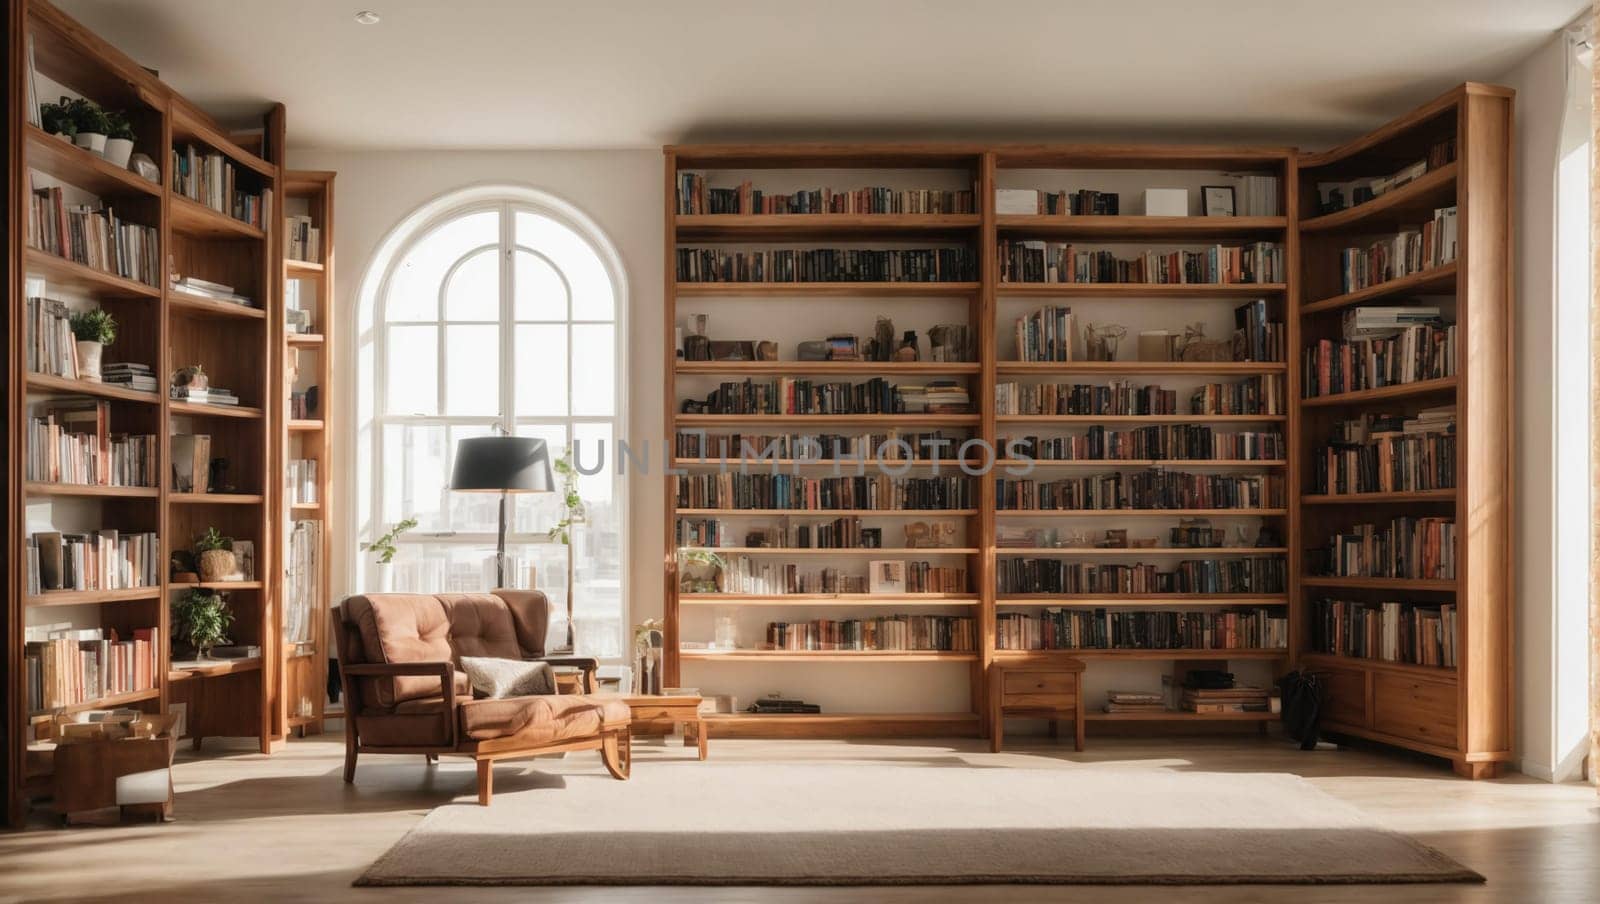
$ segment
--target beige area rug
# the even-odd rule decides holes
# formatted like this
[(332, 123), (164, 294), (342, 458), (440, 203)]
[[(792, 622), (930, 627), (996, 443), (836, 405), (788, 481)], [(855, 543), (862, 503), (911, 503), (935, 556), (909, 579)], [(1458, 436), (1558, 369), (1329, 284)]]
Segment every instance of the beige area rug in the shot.
[(697, 885), (1166, 884), (1482, 882), (1484, 878), (1428, 846), (1377, 826), (1359, 811), (1292, 775), (927, 766), (664, 763), (635, 762), (631, 781), (619, 782), (601, 774), (547, 774), (535, 789), (496, 795), (489, 809), (465, 802), (438, 807), (367, 870), (356, 885)]

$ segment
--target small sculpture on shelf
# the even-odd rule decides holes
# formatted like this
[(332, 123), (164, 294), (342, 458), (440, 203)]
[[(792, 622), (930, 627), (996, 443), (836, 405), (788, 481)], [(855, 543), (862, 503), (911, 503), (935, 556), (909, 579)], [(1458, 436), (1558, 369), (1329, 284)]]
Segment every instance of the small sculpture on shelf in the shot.
[(904, 528), (906, 540), (905, 545), (909, 548), (948, 548), (953, 546), (957, 530), (955, 523), (951, 521), (936, 521), (924, 522), (908, 522)]
[(904, 335), (894, 354), (894, 361), (899, 362), (914, 362), (920, 360), (920, 353), (917, 332), (908, 330)]
[(1089, 322), (1085, 326), (1085, 338), (1087, 350), (1087, 361), (1113, 361), (1117, 360), (1120, 343), (1127, 333), (1127, 328), (1120, 324), (1110, 323), (1098, 324)]
[(895, 349), (895, 328), (892, 320), (888, 317), (880, 316), (876, 319), (873, 338), (870, 343), (868, 358), (873, 361), (886, 362), (892, 360)]
[(1205, 326), (1201, 321), (1185, 326), (1185, 331), (1179, 354), (1181, 362), (1224, 362), (1234, 360), (1233, 340), (1210, 340), (1205, 338)]
[(715, 552), (705, 549), (686, 549), (680, 551), (679, 557), (681, 566), (679, 587), (681, 592), (690, 593), (715, 593), (722, 592), (725, 561)]

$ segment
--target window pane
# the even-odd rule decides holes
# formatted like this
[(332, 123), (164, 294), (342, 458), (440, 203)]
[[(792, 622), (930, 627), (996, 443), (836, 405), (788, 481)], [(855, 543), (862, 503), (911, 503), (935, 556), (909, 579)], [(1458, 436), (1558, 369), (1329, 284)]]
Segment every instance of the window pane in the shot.
[[(460, 532), (495, 532), (498, 527), (498, 509), (500, 494), (491, 492), (452, 492), (448, 494), (447, 504), (450, 515), (450, 529)], [(456, 450), (461, 439), (492, 435), (496, 432), (491, 425), (477, 425), (455, 426), (449, 427), (449, 467), (445, 472), (447, 476), (453, 471)]]
[(567, 369), (567, 327), (563, 325), (538, 325), (518, 324), (515, 328), (516, 394), (516, 414), (520, 416), (565, 416), (568, 412)]
[(489, 210), (464, 215), (440, 225), (417, 241), (391, 274), (384, 302), (384, 316), (387, 321), (430, 321), (439, 319), (439, 291), (444, 277), (451, 265), (475, 248), (498, 245), (499, 236), (499, 213)]
[(523, 321), (565, 321), (568, 315), (566, 286), (561, 277), (546, 259), (520, 248), (515, 255), (515, 319)]
[(499, 318), (499, 256), (494, 248), (488, 248), (474, 253), (454, 271), (446, 288), (445, 307), (445, 319), (455, 321), (480, 321), (497, 322)]
[(537, 249), (549, 257), (566, 277), (572, 291), (572, 320), (614, 320), (614, 288), (598, 255), (586, 241), (567, 227), (547, 217), (525, 211), (516, 213), (516, 244)]
[[(539, 493), (535, 494), (520, 494), (514, 497), (513, 531), (517, 533), (543, 535), (560, 520), (562, 508), (560, 493)], [(545, 440), (552, 464), (562, 455), (568, 444), (566, 425), (560, 424), (518, 424), (515, 429), (515, 435), (537, 437)], [(560, 476), (552, 472), (559, 484)]]
[(387, 381), (383, 388), (386, 413), (400, 415), (437, 415), (438, 394), (437, 389), (438, 371), (437, 327), (432, 325), (388, 326), (386, 356)]
[(583, 377), (574, 381), (572, 396), (573, 414), (579, 416), (606, 416), (614, 413), (616, 365), (615, 344), (615, 327), (611, 325), (576, 324), (572, 328), (572, 357), (575, 371)]
[(498, 415), (501, 410), (500, 404), (499, 327), (492, 325), (446, 325), (447, 348), (446, 413), (453, 416), (476, 415)]
[(438, 425), (406, 425), (388, 424), (383, 427), (382, 466), (383, 502), (380, 514), (379, 534), (407, 516), (418, 519), (417, 531), (438, 531), (446, 528), (443, 514), (449, 476), (449, 461), (446, 429)]
[(393, 587), (396, 592), (434, 593), (457, 592), (483, 592), (492, 587), (495, 574), (495, 549), (493, 545), (463, 545), (436, 543), (405, 543), (400, 545), (393, 563)]
[(622, 631), (621, 561), (621, 514), (617, 506), (617, 451), (614, 446), (615, 437), (611, 423), (579, 423), (573, 427), (578, 463), (587, 471), (604, 462), (596, 474), (579, 476), (579, 492), (585, 507), (583, 522), (571, 533), (575, 565), (575, 625), (579, 651), (586, 655), (613, 657), (620, 655)]

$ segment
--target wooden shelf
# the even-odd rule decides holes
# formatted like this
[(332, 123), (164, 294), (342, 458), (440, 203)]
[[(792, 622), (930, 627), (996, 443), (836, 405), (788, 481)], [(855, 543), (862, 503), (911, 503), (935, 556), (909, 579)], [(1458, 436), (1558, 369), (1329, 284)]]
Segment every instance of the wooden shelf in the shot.
[(29, 607), (64, 606), (73, 605), (93, 605), (157, 599), (163, 594), (160, 585), (134, 588), (107, 590), (69, 590), (47, 591), (26, 598), (25, 605)]
[(869, 414), (847, 415), (813, 414), (779, 415), (726, 414), (722, 415), (678, 415), (675, 419), (677, 427), (702, 426), (709, 427), (728, 426), (737, 427), (766, 424), (809, 424), (817, 426), (978, 426), (982, 419), (977, 415), (907, 414)]
[(1002, 214), (995, 217), (996, 227), (1003, 234), (1031, 237), (1098, 239), (1108, 242), (1169, 240), (1191, 242), (1227, 239), (1268, 240), (1280, 235), (1287, 229), (1287, 218), (1280, 216), (1237, 216), (1231, 217), (1177, 216), (1031, 215)]
[(895, 296), (918, 297), (949, 296), (976, 296), (981, 289), (978, 282), (867, 282), (833, 283), (819, 282), (755, 283), (745, 282), (693, 283), (675, 282), (672, 291), (679, 297), (746, 296), (837, 296), (884, 297)]
[(1037, 283), (1001, 282), (996, 285), (997, 295), (1035, 295), (1069, 297), (1080, 296), (1115, 298), (1248, 298), (1286, 293), (1288, 287), (1282, 283), (1236, 284), (1199, 284), (1189, 283), (1171, 284), (1143, 283)]
[(176, 504), (212, 505), (254, 505), (261, 504), (264, 500), (264, 496), (260, 494), (222, 493), (186, 493), (170, 492), (167, 497), (169, 502)]
[(35, 248), (25, 248), (24, 265), (28, 273), (40, 273), (50, 282), (101, 298), (159, 299), (162, 291), (157, 287), (86, 266)]
[(1300, 400), (1301, 407), (1333, 407), (1345, 405), (1353, 405), (1456, 392), (1458, 381), (1454, 376), (1392, 385), (1371, 389), (1325, 395)]
[(883, 375), (946, 375), (977, 374), (981, 372), (981, 364), (974, 362), (896, 362), (828, 361), (807, 362), (793, 361), (678, 361), (675, 368), (679, 375), (821, 375), (844, 374)]
[(1110, 517), (1115, 518), (1138, 517), (1165, 517), (1169, 518), (1188, 517), (1271, 517), (1287, 515), (1287, 508), (1253, 508), (1249, 509), (1122, 509), (1100, 510), (1026, 510), (996, 509), (995, 517)]
[(801, 240), (907, 236), (917, 238), (958, 236), (976, 229), (982, 222), (981, 214), (726, 214), (676, 215), (673, 220), (677, 241), (710, 241)]
[(322, 430), (324, 425), (323, 421), (319, 419), (291, 419), (287, 425), (287, 429), (291, 432), (318, 432)]
[(172, 139), (175, 148), (191, 143), (205, 146), (228, 157), (232, 162), (261, 176), (271, 178), (277, 176), (277, 167), (245, 149), (210, 123), (194, 115), (181, 103), (173, 106), (171, 121)]
[(1281, 719), (1281, 714), (1270, 712), (1243, 712), (1199, 713), (1183, 711), (1137, 712), (1124, 712), (1110, 713), (1102, 711), (1090, 710), (1084, 713), (1086, 721), (1129, 722), (1269, 722)]
[(1300, 232), (1357, 231), (1388, 231), (1430, 220), (1435, 209), (1455, 205), (1459, 163), (1453, 162), (1429, 172), (1407, 184), (1364, 203), (1333, 213), (1299, 220)]
[(193, 589), (224, 590), (258, 590), (263, 589), (263, 583), (257, 579), (251, 581), (169, 582), (168, 589), (174, 591), (185, 591)]
[(249, 657), (239, 659), (219, 660), (174, 662), (169, 672), (169, 681), (181, 681), (193, 678), (208, 678), (261, 670), (263, 665), (261, 657)]
[(321, 347), (324, 343), (324, 336), (321, 334), (301, 333), (303, 334), (287, 334), (286, 341), (290, 347)]
[(266, 315), (263, 309), (186, 293), (176, 289), (169, 289), (167, 295), (170, 307), (177, 313), (199, 318), (226, 319), (234, 318), (264, 320)]
[(1336, 505), (1410, 503), (1423, 502), (1454, 502), (1456, 495), (1454, 488), (1422, 491), (1308, 495), (1303, 495), (1300, 502), (1304, 505)]
[(1301, 315), (1322, 313), (1374, 302), (1398, 296), (1417, 294), (1441, 294), (1454, 293), (1457, 268), (1455, 261), (1441, 266), (1391, 280), (1353, 292), (1303, 304), (1300, 308)]
[(1225, 650), (1195, 649), (1084, 649), (1062, 650), (1016, 650), (996, 649), (995, 659), (1009, 663), (1048, 664), (1051, 660), (1070, 659), (1117, 659), (1165, 661), (1172, 660), (1280, 660), (1289, 658), (1288, 649), (1277, 649), (1244, 648)]
[(171, 401), (169, 408), (171, 414), (206, 417), (217, 417), (241, 419), (261, 419), (263, 415), (262, 409), (240, 405), (224, 405), (178, 401)]
[(1265, 460), (1244, 460), (1236, 459), (1214, 460), (1164, 459), (999, 459), (994, 464), (998, 468), (1034, 466), (1044, 468), (1084, 468), (1106, 470), (1149, 467), (1176, 468), (1281, 468), (1287, 466), (1287, 462), (1281, 459)]
[(28, 714), (30, 723), (36, 724), (46, 721), (59, 714), (71, 714), (96, 709), (107, 709), (121, 707), (146, 701), (158, 699), (160, 695), (159, 687), (106, 696), (80, 703), (52, 709), (33, 711)]
[(675, 510), (677, 515), (731, 515), (772, 516), (783, 515), (820, 518), (849, 516), (872, 517), (896, 517), (930, 519), (972, 516), (979, 514), (978, 509), (938, 510), (918, 510), (912, 509), (892, 510), (840, 509), (814, 510), (806, 509), (737, 509), (729, 508), (707, 509), (679, 508)]
[(1184, 375), (1242, 375), (1287, 373), (1288, 364), (1281, 362), (1186, 362), (1100, 361), (1038, 362), (1001, 361), (996, 364), (996, 372), (1001, 375), (1072, 374), (1122, 374), (1145, 375), (1169, 374)]
[(1198, 593), (1094, 594), (1041, 594), (1000, 594), (995, 597), (998, 605), (1043, 605), (1115, 608), (1148, 608), (1154, 605), (1170, 605), (1185, 606), (1196, 605), (1229, 607), (1238, 606), (1276, 606), (1289, 604), (1286, 594), (1258, 595), (1206, 594)]
[(680, 552), (707, 552), (722, 555), (781, 556), (865, 556), (878, 558), (962, 555), (975, 555), (982, 551), (975, 547), (927, 548), (900, 547), (896, 548), (785, 548), (761, 547), (682, 547)]
[(284, 264), (287, 274), (292, 278), (298, 277), (319, 276), (325, 272), (325, 266), (321, 263), (295, 260), (286, 258)]
[(740, 650), (721, 652), (706, 650), (680, 650), (679, 657), (686, 661), (759, 662), (789, 662), (850, 661), (884, 663), (970, 662), (978, 660), (977, 652), (919, 651), (798, 651), (776, 650)]
[(160, 403), (161, 397), (158, 393), (135, 390), (112, 384), (71, 379), (57, 376), (30, 373), (26, 375), (26, 385), (29, 391), (41, 393), (63, 393), (155, 405)]
[(1129, 423), (1134, 424), (1254, 423), (1283, 422), (1288, 420), (1288, 415), (1210, 415), (1188, 414), (1154, 415), (1053, 415), (1000, 415), (995, 417), (996, 423), (1035, 424), (1073, 424), (1092, 425)]
[(1304, 652), (1298, 658), (1303, 665), (1377, 671), (1419, 676), (1442, 681), (1454, 681), (1457, 677), (1457, 669), (1438, 666), (1432, 666), (1322, 653)]
[(28, 123), (24, 128), (26, 165), (71, 185), (103, 198), (128, 197), (160, 198), (163, 184), (144, 179), (125, 167), (117, 167), (101, 157), (66, 140), (47, 134), (37, 126)]
[(169, 219), (172, 229), (177, 233), (195, 238), (241, 240), (265, 240), (266, 234), (264, 230), (174, 192), (169, 192)]
[(996, 546), (996, 556), (1055, 557), (1082, 557), (1097, 558), (1109, 556), (1125, 557), (1156, 556), (1164, 557), (1181, 556), (1208, 558), (1287, 554), (1288, 549), (1284, 547), (1214, 547), (1208, 548), (1192, 547), (1098, 548), (1029, 548)]
[(1453, 592), (1459, 587), (1455, 579), (1417, 579), (1407, 578), (1319, 576), (1303, 576), (1300, 581), (1302, 587), (1318, 587), (1364, 589), (1383, 589), (1401, 591), (1444, 591)]
[(120, 498), (157, 498), (160, 494), (159, 488), (151, 487), (141, 487), (86, 485), (29, 481), (24, 486), (25, 496), (58, 496)]

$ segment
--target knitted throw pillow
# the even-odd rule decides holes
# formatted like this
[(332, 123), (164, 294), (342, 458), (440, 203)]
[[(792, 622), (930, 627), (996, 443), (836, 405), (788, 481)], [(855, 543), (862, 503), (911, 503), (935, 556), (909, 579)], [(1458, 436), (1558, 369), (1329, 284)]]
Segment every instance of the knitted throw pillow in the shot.
[(502, 698), (532, 695), (547, 695), (556, 693), (555, 677), (549, 663), (487, 657), (464, 657), (460, 659), (461, 668), (468, 676), (474, 691), (490, 698)]

